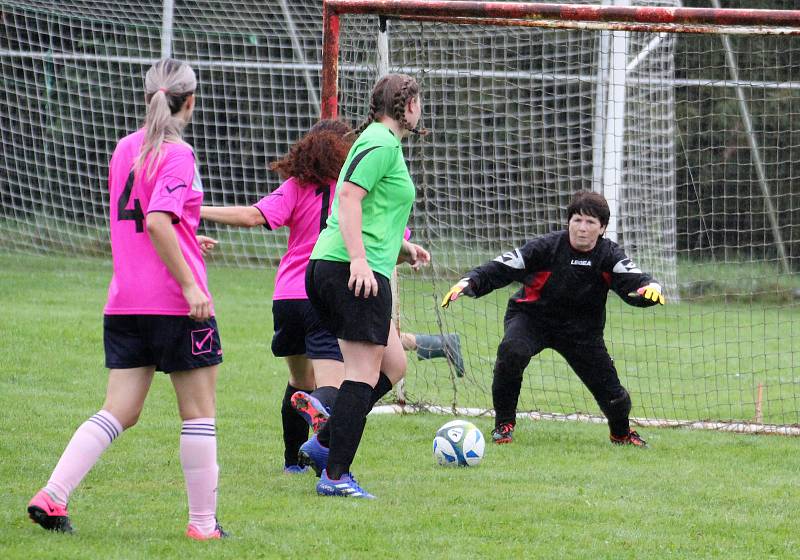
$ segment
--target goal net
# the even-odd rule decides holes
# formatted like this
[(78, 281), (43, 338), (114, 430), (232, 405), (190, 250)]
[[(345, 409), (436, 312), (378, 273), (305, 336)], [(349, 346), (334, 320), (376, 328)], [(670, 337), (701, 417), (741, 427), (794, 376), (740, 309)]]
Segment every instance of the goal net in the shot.
[[(185, 134), (200, 156), (207, 203), (248, 205), (280, 184), (278, 176), (267, 169), (269, 163), (284, 155), (290, 145), (319, 119), (319, 82), (321, 30), (321, 0), (226, 1), (206, 0), (1, 0), (3, 25), (0, 29), (0, 125), (3, 146), (0, 155), (0, 247), (29, 252), (55, 251), (75, 255), (107, 255), (111, 249), (108, 240), (107, 166), (117, 139), (140, 126), (144, 119), (143, 76), (151, 64), (165, 55), (190, 62), (198, 75), (197, 110)], [(286, 234), (221, 228), (211, 230), (227, 249), (216, 256), (219, 261), (236, 266), (275, 264), (286, 241)]]
[[(784, 335), (800, 328), (797, 267), (800, 236), (790, 230), (798, 218), (799, 192), (791, 186), (797, 170), (796, 139), (799, 75), (788, 63), (800, 45), (796, 36), (769, 35), (767, 29), (729, 28), (726, 33), (675, 33), (679, 26), (590, 22), (565, 19), (532, 23), (532, 18), (480, 19), (443, 2), (437, 13), (410, 8), (391, 12), (382, 35), (378, 16), (342, 12), (339, 18), (338, 113), (353, 122), (366, 114), (370, 89), (377, 76), (386, 71), (410, 73), (421, 83), (424, 105), (423, 120), (431, 135), (408, 141), (407, 160), (419, 191), (412, 227), (420, 243), (431, 250), (435, 264), (422, 274), (400, 273), (401, 330), (459, 334), (466, 364), (465, 377), (440, 362), (416, 361), (407, 381), (408, 400), (478, 414), (491, 408), (491, 374), (508, 298), (518, 285), (477, 300), (462, 299), (445, 312), (436, 307), (447, 288), (471, 268), (544, 233), (565, 228), (568, 199), (580, 188), (603, 192), (613, 210), (607, 236), (619, 242), (640, 267), (665, 285), (668, 306), (644, 310), (628, 307), (610, 294), (606, 338), (623, 383), (634, 397), (634, 414), (643, 424), (694, 425), (721, 429), (770, 430), (762, 424), (795, 424), (800, 342)], [(592, 397), (558, 354), (545, 350), (526, 369), (519, 410), (533, 417), (601, 418)], [(615, 2), (637, 8), (680, 7), (680, 1)]]
[[(608, 234), (666, 287), (667, 307), (645, 310), (629, 308), (610, 295), (606, 339), (622, 381), (634, 397), (633, 415), (643, 422), (675, 422), (733, 429), (787, 431), (800, 422), (800, 308), (799, 304), (800, 192), (792, 186), (800, 173), (800, 41), (795, 28), (729, 26), (722, 35), (710, 24), (706, 33), (680, 33), (680, 24), (648, 27), (643, 22), (561, 19), (486, 21), (450, 18), (446, 2), (435, 2), (446, 9), (423, 20), (389, 16), (384, 34), (377, 14), (339, 13), (338, 116), (355, 125), (366, 115), (369, 90), (381, 72), (412, 73), (422, 84), (427, 137), (407, 141), (407, 159), (419, 193), (410, 226), (415, 240), (433, 252), (433, 266), (418, 274), (399, 268), (400, 327), (409, 333), (459, 333), (467, 373), (462, 378), (443, 360), (417, 361), (412, 355), (405, 389), (407, 402), (475, 412), (490, 411), (491, 374), (509, 288), (477, 300), (463, 299), (443, 313), (437, 301), (462, 273), (535, 236), (565, 227), (565, 206), (576, 189), (604, 192), (614, 211)], [(322, 0), (253, 0), (177, 2), (170, 0), (2, 0), (4, 26), (0, 36), (0, 202), (0, 249), (107, 256), (107, 162), (117, 138), (140, 125), (143, 115), (141, 80), (147, 67), (166, 53), (189, 62), (199, 73), (198, 109), (187, 134), (200, 156), (208, 203), (248, 205), (280, 184), (267, 167), (320, 117), (322, 66)], [(545, 350), (527, 368), (519, 410), (540, 415), (583, 415), (600, 418), (596, 404), (560, 356)], [(273, 266), (285, 246), (284, 233), (205, 226), (226, 248), (213, 258), (226, 266)], [(681, 7), (678, 0), (631, 0), (630, 8)]]

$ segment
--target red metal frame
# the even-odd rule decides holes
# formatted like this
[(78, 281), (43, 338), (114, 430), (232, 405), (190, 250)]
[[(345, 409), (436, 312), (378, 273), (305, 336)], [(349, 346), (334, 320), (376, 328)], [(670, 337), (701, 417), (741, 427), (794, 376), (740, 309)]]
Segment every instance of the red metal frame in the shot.
[(328, 2), (324, 0), (323, 7), (323, 50), (321, 84), (321, 119), (336, 119), (338, 112), (338, 75), (339, 41), (340, 28), (338, 14), (330, 8)]
[(726, 9), (613, 6), (465, 1), (453, 0), (325, 0), (328, 9), (337, 14), (353, 13), (392, 16), (432, 16), (519, 19), (553, 19), (592, 22), (668, 23), (673, 24), (800, 26), (800, 10)]
[[(555, 20), (571, 22), (574, 27), (597, 28), (602, 21), (602, 28), (621, 29), (632, 31), (710, 31), (712, 26), (758, 26), (770, 28), (787, 28), (787, 33), (800, 33), (800, 10), (779, 10), (645, 7), (467, 1), (461, 0), (323, 0), (323, 43), (322, 98), (321, 114), (323, 118), (335, 118), (338, 112), (337, 94), (339, 42), (339, 14), (369, 14), (422, 21), (433, 20), (465, 24), (512, 25), (549, 27), (555, 25)], [(690, 30), (679, 26), (693, 26)]]

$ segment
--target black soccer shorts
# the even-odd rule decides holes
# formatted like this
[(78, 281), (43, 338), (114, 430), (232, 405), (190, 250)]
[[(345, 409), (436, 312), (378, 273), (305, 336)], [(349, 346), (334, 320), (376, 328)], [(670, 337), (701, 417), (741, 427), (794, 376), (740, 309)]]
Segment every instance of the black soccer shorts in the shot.
[(391, 322), (392, 297), (389, 279), (375, 272), (379, 293), (366, 298), (356, 296), (347, 286), (350, 275), (350, 263), (319, 260), (311, 260), (306, 271), (306, 291), (323, 324), (339, 339), (366, 342), (386, 346)]
[(277, 357), (283, 357), (295, 355), (304, 355), (311, 359), (328, 359), (343, 362), (337, 339), (321, 322), (317, 313), (309, 300), (293, 300), (274, 300), (272, 308), (274, 331), (271, 347), (273, 354)]
[(104, 315), (104, 342), (106, 367), (110, 369), (124, 369), (153, 366), (159, 371), (170, 373), (195, 369), (216, 365), (222, 362), (222, 347), (216, 322), (214, 317), (202, 322), (196, 321), (187, 316), (155, 315)]

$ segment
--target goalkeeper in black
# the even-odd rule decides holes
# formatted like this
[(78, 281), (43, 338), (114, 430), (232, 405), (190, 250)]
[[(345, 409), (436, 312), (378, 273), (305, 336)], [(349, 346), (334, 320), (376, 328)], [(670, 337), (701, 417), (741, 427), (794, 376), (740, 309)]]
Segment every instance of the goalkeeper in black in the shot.
[(480, 297), (513, 282), (522, 282), (522, 287), (509, 300), (504, 320), (504, 336), (499, 346), (493, 374), (492, 395), (496, 418), (492, 438), (495, 443), (511, 443), (516, 420), (516, 411), (524, 371), (532, 357), (549, 347), (562, 355), (591, 393), (608, 420), (611, 443), (646, 447), (646, 443), (629, 425), (631, 399), (620, 380), (603, 338), (606, 315), (605, 306), (609, 289), (613, 290), (629, 305), (645, 307), (664, 303), (661, 286), (636, 266), (617, 244), (603, 237), (611, 213), (605, 197), (595, 192), (579, 191), (567, 207), (568, 229), (539, 237), (468, 272), (445, 296), (441, 306), (446, 307), (461, 295)]

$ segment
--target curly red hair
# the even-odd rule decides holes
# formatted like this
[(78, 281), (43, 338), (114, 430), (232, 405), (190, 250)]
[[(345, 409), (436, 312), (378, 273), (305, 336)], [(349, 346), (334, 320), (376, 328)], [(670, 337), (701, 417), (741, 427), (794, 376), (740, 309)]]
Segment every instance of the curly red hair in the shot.
[(302, 184), (323, 185), (338, 178), (340, 171), (354, 140), (351, 127), (344, 122), (337, 120), (321, 120), (310, 129), (302, 138), (292, 145), (288, 154), (281, 159), (270, 164), (270, 170), (275, 171), (284, 179), (295, 177)]

